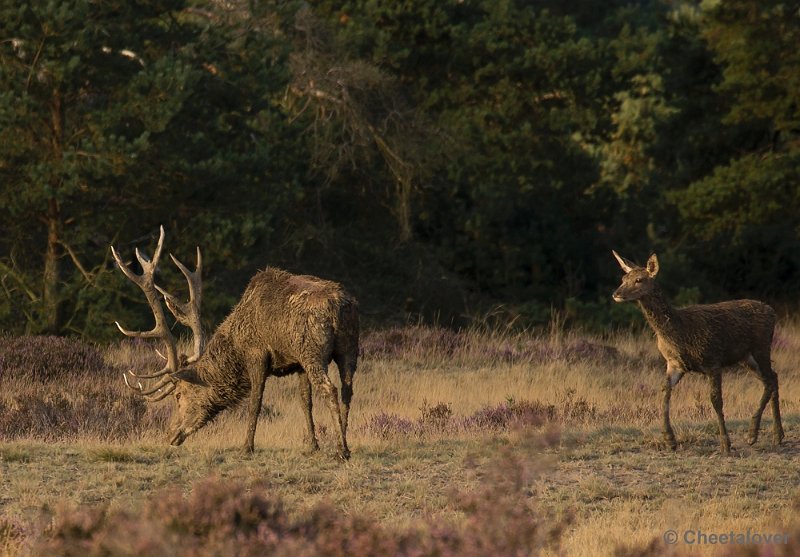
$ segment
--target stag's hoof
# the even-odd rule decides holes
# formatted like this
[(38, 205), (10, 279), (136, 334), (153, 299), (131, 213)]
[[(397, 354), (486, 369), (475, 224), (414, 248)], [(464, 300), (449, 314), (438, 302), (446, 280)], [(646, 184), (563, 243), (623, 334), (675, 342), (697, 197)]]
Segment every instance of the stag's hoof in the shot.
[(748, 441), (747, 441), (749, 445), (753, 445), (757, 442), (758, 438), (758, 434), (757, 433), (755, 434), (751, 433), (748, 437)]
[(341, 449), (337, 451), (337, 455), (338, 459), (342, 461), (346, 461), (350, 459), (350, 453), (349, 449), (345, 448), (346, 449)]
[(781, 432), (777, 433), (773, 436), (773, 441), (774, 445), (781, 445), (784, 438), (784, 434), (782, 430)]
[(241, 448), (241, 452), (246, 456), (251, 456), (254, 452), (254, 447), (255, 446), (247, 444), (249, 445), (246, 445)]
[(315, 442), (312, 444), (307, 444), (302, 452), (305, 456), (309, 456), (318, 452), (319, 450), (319, 445)]
[(170, 441), (170, 445), (175, 446), (179, 446), (183, 443), (187, 436), (188, 435), (181, 430), (178, 430), (173, 436)]

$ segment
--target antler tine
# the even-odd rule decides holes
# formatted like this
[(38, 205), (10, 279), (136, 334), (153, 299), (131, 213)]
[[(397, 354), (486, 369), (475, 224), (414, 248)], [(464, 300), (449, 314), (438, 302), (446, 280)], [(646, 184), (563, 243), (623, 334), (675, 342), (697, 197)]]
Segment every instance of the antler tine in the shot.
[(144, 396), (145, 400), (149, 402), (154, 402), (162, 400), (174, 391), (176, 387), (174, 383), (171, 383), (160, 393), (154, 396)]
[(171, 372), (168, 365), (167, 365), (159, 371), (151, 374), (138, 374), (131, 370), (128, 372), (134, 377), (138, 379), (151, 379), (163, 376)]
[(121, 259), (118, 253), (112, 245), (111, 248), (112, 255), (121, 271), (134, 283), (139, 284), (139, 277), (134, 273), (130, 269)]
[[(124, 372), (123, 376), (126, 386), (135, 391), (149, 401), (156, 401), (161, 400), (174, 391), (176, 387), (174, 382), (167, 378), (162, 379), (158, 384), (145, 391), (140, 382), (137, 382), (137, 386), (130, 385), (127, 376)], [(158, 391), (162, 391), (154, 397), (147, 396)], [(129, 371), (132, 375), (134, 374)]]
[[(164, 226), (160, 226), (160, 233), (158, 242), (152, 258), (148, 259), (136, 247), (135, 254), (142, 268), (142, 274), (136, 274), (124, 263), (116, 250), (111, 246), (112, 254), (118, 266), (128, 279), (135, 283), (143, 292), (153, 313), (155, 323), (152, 329), (148, 331), (133, 331), (125, 329), (118, 322), (114, 322), (119, 330), (127, 336), (139, 338), (158, 338), (162, 339), (166, 348), (166, 366), (156, 373), (137, 375), (131, 371), (133, 376), (140, 378), (152, 378), (164, 376), (178, 370), (178, 360), (176, 342), (169, 328), (154, 282), (154, 275), (162, 253), (165, 236)], [(165, 385), (169, 379), (165, 377), (154, 390), (157, 390)], [(156, 391), (152, 390), (145, 392), (140, 388), (131, 387), (145, 395)], [(130, 387), (125, 377), (126, 384)]]
[(154, 393), (169, 385), (172, 385), (174, 382), (171, 377), (167, 376), (161, 379), (160, 381), (146, 390), (140, 387), (138, 390), (140, 395), (149, 395)]
[(156, 285), (156, 289), (163, 295), (168, 308), (178, 321), (191, 329), (193, 334), (194, 352), (187, 361), (191, 363), (197, 361), (203, 353), (205, 346), (205, 340), (201, 322), (200, 311), (202, 299), (202, 256), (199, 246), (196, 250), (197, 261), (195, 271), (191, 271), (178, 259), (170, 253), (171, 258), (187, 280), (189, 291), (189, 300), (185, 304), (163, 289)]
[(156, 269), (161, 256), (165, 235), (164, 227), (161, 224), (160, 229), (160, 234), (156, 249), (153, 256), (152, 260), (149, 260), (141, 254), (138, 248), (135, 248), (135, 254), (144, 271), (144, 275), (152, 275)]

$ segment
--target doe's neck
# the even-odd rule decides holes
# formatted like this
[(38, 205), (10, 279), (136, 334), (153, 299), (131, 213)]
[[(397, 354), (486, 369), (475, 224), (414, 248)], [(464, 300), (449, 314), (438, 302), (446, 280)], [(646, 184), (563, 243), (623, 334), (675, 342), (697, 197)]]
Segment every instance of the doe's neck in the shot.
[(659, 335), (673, 336), (677, 331), (679, 317), (677, 311), (671, 304), (662, 290), (656, 285), (651, 292), (638, 300), (639, 305), (646, 319), (655, 332)]

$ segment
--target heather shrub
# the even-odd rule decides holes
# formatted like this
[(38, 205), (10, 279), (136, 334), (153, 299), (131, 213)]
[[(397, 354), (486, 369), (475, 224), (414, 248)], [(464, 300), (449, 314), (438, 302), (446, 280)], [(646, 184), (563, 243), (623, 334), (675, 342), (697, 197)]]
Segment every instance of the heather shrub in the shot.
[(367, 358), (380, 358), (391, 359), (405, 357), (414, 352), (418, 355), (434, 353), (443, 356), (452, 356), (466, 341), (466, 335), (449, 329), (423, 326), (413, 327), (394, 327), (382, 330), (369, 332), (362, 337), (360, 344), (360, 356)]
[(365, 431), (369, 434), (380, 439), (389, 439), (396, 436), (405, 436), (418, 433), (418, 429), (414, 421), (400, 417), (394, 414), (390, 414), (381, 412), (370, 417), (364, 427)]
[(0, 398), (0, 439), (5, 441), (21, 438), (34, 438), (51, 441), (85, 436), (103, 440), (118, 440), (128, 438), (139, 433), (144, 422), (150, 427), (162, 425), (165, 420), (143, 419), (147, 410), (145, 402), (139, 397), (112, 389), (108, 385), (93, 386), (87, 383), (80, 390), (37, 387)]
[(441, 402), (431, 406), (428, 405), (427, 401), (423, 401), (423, 405), (420, 409), (420, 416), (418, 420), (419, 427), (426, 431), (439, 432), (443, 432), (447, 430), (453, 413), (449, 404)]
[(497, 430), (515, 429), (530, 426), (539, 426), (556, 418), (556, 407), (552, 405), (547, 405), (537, 401), (517, 401), (509, 399), (501, 404), (482, 407), (462, 420), (461, 427), (466, 430), (480, 429), (487, 430)]
[(97, 377), (110, 375), (116, 370), (105, 363), (102, 352), (94, 345), (77, 339), (52, 336), (0, 336), (0, 381), (5, 381), (11, 378), (23, 378), (41, 382), (65, 379), (78, 373), (87, 373)]
[(558, 434), (548, 437), (528, 436), (521, 441), (529, 450), (518, 447), (505, 447), (497, 458), (482, 470), (481, 487), (477, 490), (459, 495), (456, 502), (466, 514), (466, 521), (460, 534), (455, 540), (454, 554), (476, 555), (485, 548), (485, 555), (537, 555), (549, 547), (554, 554), (565, 528), (569, 523), (571, 517), (564, 517), (558, 520), (545, 521), (538, 518), (533, 501), (527, 494), (534, 480), (546, 470), (540, 463), (540, 454), (538, 449), (558, 443)]
[(414, 326), (410, 327), (398, 327), (365, 333), (361, 341), (361, 357), (375, 359), (401, 359), (405, 362), (429, 366), (447, 365), (466, 366), (526, 363), (540, 363), (550, 361), (561, 361), (574, 362), (584, 360), (611, 362), (621, 360), (622, 356), (616, 348), (581, 338), (564, 335), (539, 336), (528, 334), (514, 334), (473, 330), (459, 331), (434, 327)]
[(8, 517), (0, 517), (0, 547), (7, 547), (15, 545), (22, 542), (26, 535), (26, 529), (20, 522)]
[(558, 413), (555, 405), (546, 405), (537, 401), (517, 401), (510, 399), (503, 403), (483, 407), (468, 416), (454, 416), (450, 404), (442, 402), (430, 405), (425, 401), (420, 409), (420, 416), (414, 420), (383, 412), (371, 416), (363, 430), (369, 435), (382, 439), (388, 439), (399, 436), (424, 436), (428, 434), (457, 433), (465, 433), (487, 431), (495, 432), (522, 429), (528, 427), (537, 427), (557, 419)]
[[(516, 400), (510, 397), (502, 403), (484, 406), (465, 416), (455, 415), (450, 404), (441, 402), (431, 405), (424, 401), (417, 419), (409, 419), (391, 413), (383, 412), (372, 415), (361, 429), (365, 434), (381, 439), (412, 436), (423, 437), (427, 435), (510, 431), (528, 428), (538, 428), (549, 423), (570, 424), (612, 423), (625, 422), (646, 417), (652, 421), (658, 417), (660, 410), (648, 403), (645, 397), (641, 397), (644, 402), (631, 406), (625, 405), (600, 412), (596, 405), (577, 393), (576, 389), (566, 389), (554, 404), (533, 400)], [(702, 407), (698, 402), (698, 408), (707, 413), (704, 397)], [(650, 388), (640, 384), (636, 389), (644, 391)]]
[[(107, 507), (60, 508), (48, 527), (32, 540), (29, 554), (86, 557), (110, 557), (134, 555), (192, 557), (235, 555), (245, 557), (267, 555), (294, 557), (314, 556), (355, 557), (370, 555), (424, 556), (538, 555), (545, 549), (557, 552), (565, 521), (544, 520), (536, 511), (529, 497), (532, 482), (543, 471), (532, 451), (507, 449), (481, 473), (480, 489), (475, 492), (453, 494), (453, 505), (463, 512), (463, 520), (428, 519), (423, 523), (404, 529), (394, 528), (357, 513), (346, 514), (327, 504), (319, 504), (306, 513), (295, 517), (288, 514), (281, 500), (272, 494), (267, 485), (257, 484), (249, 488), (240, 483), (211, 478), (197, 483), (187, 496), (174, 489), (156, 495), (137, 510), (121, 509), (112, 510)], [(551, 441), (544, 439), (523, 442), (537, 449)]]
[(578, 395), (575, 389), (569, 387), (565, 392), (562, 398), (559, 402), (558, 407), (563, 421), (582, 422), (588, 422), (596, 420), (598, 416), (597, 408), (583, 397)]
[(170, 405), (147, 405), (143, 399), (124, 386), (121, 375), (123, 370), (132, 369), (154, 370), (162, 365), (154, 351), (138, 340), (122, 343), (104, 352), (94, 345), (75, 339), (47, 336), (0, 337), (0, 440), (31, 438), (52, 441), (85, 437), (108, 441), (122, 440), (140, 435), (144, 427), (161, 432), (165, 429), (170, 413)]

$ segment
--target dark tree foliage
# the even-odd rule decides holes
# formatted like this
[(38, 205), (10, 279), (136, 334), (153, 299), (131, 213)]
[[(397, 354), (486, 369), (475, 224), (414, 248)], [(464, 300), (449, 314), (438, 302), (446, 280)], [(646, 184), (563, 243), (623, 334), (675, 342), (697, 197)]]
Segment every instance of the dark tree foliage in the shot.
[[(685, 302), (746, 296), (793, 304), (800, 281), (799, 92), (800, 3), (774, 0), (530, 2), (519, 0), (348, 0), (343, 2), (171, 0), (33, 2), (0, 4), (0, 327), (13, 331), (72, 333), (108, 339), (113, 319), (146, 326), (147, 312), (108, 261), (110, 242), (130, 254), (134, 245), (147, 246), (161, 222), (169, 228), (170, 249), (185, 259), (198, 243), (206, 251), (207, 324), (220, 320), (256, 269), (273, 264), (342, 281), (361, 299), (367, 324), (422, 318), (462, 325), (498, 306), (523, 325), (546, 323), (553, 309), (588, 327), (630, 322), (630, 316), (609, 300), (618, 275), (610, 248), (640, 261), (658, 251), (668, 292)], [(165, 266), (162, 283), (179, 290), (181, 278)]]
[(109, 266), (108, 245), (120, 239), (145, 242), (161, 222), (173, 229), (185, 248), (199, 242), (209, 251), (212, 270), (216, 261), (229, 270), (252, 264), (254, 245), (269, 231), (295, 185), (296, 166), (286, 169), (279, 155), (284, 118), (276, 118), (270, 92), (281, 87), (283, 75), (276, 62), (283, 53), (270, 34), (237, 24), (211, 6), (199, 12), (181, 1), (109, 2), (74, 0), (63, 2), (3, 3), (0, 13), (3, 40), (0, 44), (0, 158), (2, 227), (0, 265), (3, 275), (4, 326), (14, 330), (98, 333), (113, 322), (112, 311), (122, 311), (120, 296), (129, 294)]

